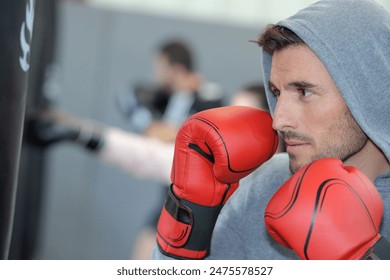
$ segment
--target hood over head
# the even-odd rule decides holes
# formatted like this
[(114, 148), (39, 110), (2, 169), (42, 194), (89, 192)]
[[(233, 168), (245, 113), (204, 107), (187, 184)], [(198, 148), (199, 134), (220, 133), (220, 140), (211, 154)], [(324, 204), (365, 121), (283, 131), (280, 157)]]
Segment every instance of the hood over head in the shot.
[[(288, 28), (297, 34), (324, 64), (356, 121), (367, 135), (384, 153), (390, 161), (390, 14), (382, 7), (374, 1), (366, 0), (323, 0), (311, 5), (285, 20), (280, 21), (277, 25), (283, 26)], [(262, 53), (263, 73), (264, 84), (268, 85), (272, 60), (272, 56), (263, 50)], [(272, 114), (275, 108), (276, 99), (266, 86), (266, 93)]]

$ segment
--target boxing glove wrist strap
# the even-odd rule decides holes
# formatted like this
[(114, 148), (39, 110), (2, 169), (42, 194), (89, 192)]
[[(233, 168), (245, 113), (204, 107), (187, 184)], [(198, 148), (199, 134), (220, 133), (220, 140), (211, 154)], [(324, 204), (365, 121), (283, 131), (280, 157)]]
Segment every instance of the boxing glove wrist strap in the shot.
[(96, 152), (100, 150), (104, 145), (104, 141), (103, 137), (100, 133), (94, 132), (94, 133), (87, 143), (86, 143), (85, 147), (89, 150)]
[(78, 135), (75, 141), (79, 143), (85, 147), (87, 149), (91, 151), (97, 152), (98, 151), (102, 148), (104, 144), (104, 140), (102, 135), (99, 129), (92, 124), (86, 123), (85, 123), (80, 126), (80, 130)]
[(176, 258), (191, 259), (203, 259), (208, 255), (210, 247), (211, 236), (218, 216), (223, 206), (224, 205), (212, 206), (205, 206), (199, 205), (178, 197), (174, 194), (171, 185), (158, 225), (158, 231), (157, 235), (158, 247), (163, 254)]
[(381, 237), (371, 249), (371, 252), (367, 259), (372, 260), (390, 260), (390, 243), (383, 237)]

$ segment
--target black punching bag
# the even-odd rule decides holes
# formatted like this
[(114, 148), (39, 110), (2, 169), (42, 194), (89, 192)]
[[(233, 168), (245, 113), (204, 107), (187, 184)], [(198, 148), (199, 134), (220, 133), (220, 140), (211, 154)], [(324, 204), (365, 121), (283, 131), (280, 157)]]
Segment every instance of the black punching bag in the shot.
[(23, 260), (39, 258), (39, 239), (41, 226), (41, 222), (43, 199), (48, 186), (44, 185), (45, 179), (45, 174), (47, 163), (47, 150), (31, 144), (26, 136), (28, 129), (28, 123), (29, 115), (37, 111), (46, 109), (52, 105), (55, 92), (52, 91), (54, 70), (56, 69), (55, 64), (57, 14), (58, 0), (36, 0), (35, 6), (33, 39), (31, 45), (32, 50), (31, 54), (27, 96), (26, 103), (26, 112), (24, 134), (24, 138), (22, 142), (15, 212), (11, 244), (9, 255), (9, 259)]
[(30, 67), (31, 42), (33, 35), (35, 4), (35, 0), (2, 0), (0, 3), (0, 123), (1, 121), (0, 130), (0, 259), (8, 259), (12, 231), (16, 194), (16, 190), (24, 120), (28, 78), (28, 74)]

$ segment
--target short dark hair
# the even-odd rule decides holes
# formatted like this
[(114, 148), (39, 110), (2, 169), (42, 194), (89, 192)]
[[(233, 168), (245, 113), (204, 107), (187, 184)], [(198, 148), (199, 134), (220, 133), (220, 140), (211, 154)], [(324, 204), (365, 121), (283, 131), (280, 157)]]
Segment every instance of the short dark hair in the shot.
[(167, 56), (169, 63), (173, 65), (174, 64), (179, 64), (185, 67), (188, 71), (193, 71), (194, 68), (192, 55), (191, 51), (187, 45), (184, 42), (180, 41), (169, 41), (161, 46), (159, 49), (159, 52)]
[(297, 45), (306, 43), (295, 33), (291, 30), (283, 26), (272, 24), (268, 25), (255, 42), (264, 49), (268, 53), (272, 54), (276, 51), (283, 49), (289, 46)]

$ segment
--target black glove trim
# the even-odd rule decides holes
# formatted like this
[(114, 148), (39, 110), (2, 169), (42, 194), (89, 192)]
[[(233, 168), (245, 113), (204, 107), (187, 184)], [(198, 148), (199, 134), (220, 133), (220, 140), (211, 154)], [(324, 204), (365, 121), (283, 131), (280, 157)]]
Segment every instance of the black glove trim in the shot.
[[(182, 248), (197, 251), (210, 250), (211, 237), (213, 232), (216, 221), (223, 205), (213, 206), (205, 206), (193, 203), (184, 199), (178, 198), (173, 192), (171, 185), (164, 207), (170, 215), (180, 222), (188, 224), (192, 224), (190, 235), (188, 240)], [(192, 221), (190, 220), (192, 215)]]
[(390, 260), (390, 244), (382, 235), (379, 240), (376, 243), (371, 250), (371, 254), (370, 255), (367, 259), (372, 260)]

